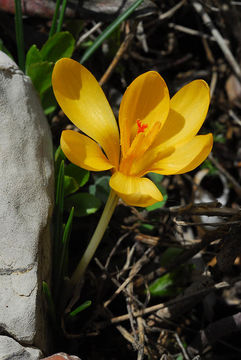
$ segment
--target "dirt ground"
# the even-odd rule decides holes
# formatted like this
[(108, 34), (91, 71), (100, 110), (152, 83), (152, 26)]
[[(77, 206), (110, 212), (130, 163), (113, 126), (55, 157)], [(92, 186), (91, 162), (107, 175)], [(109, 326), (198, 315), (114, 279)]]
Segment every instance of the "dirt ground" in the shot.
[[(123, 93), (128, 85), (135, 77), (148, 70), (157, 70), (166, 81), (172, 95), (185, 84), (195, 79), (203, 79), (210, 85), (211, 97), (210, 109), (201, 133), (213, 132), (214, 136), (214, 145), (212, 153), (202, 166), (187, 174), (163, 177), (162, 184), (168, 194), (164, 207), (151, 211), (132, 208), (120, 202), (98, 251), (87, 272), (79, 303), (91, 299), (92, 305), (71, 322), (63, 322), (63, 337), (56, 341), (53, 351), (62, 351), (77, 355), (83, 360), (151, 359), (156, 360), (224, 360), (241, 359), (241, 280), (240, 276), (241, 266), (241, 184), (241, 2), (216, 0), (200, 1), (160, 1), (156, 0), (126, 21), (122, 25), (85, 64), (99, 80), (116, 114)], [(70, 245), (70, 271), (74, 268), (80, 253), (85, 248), (102, 211), (85, 218), (75, 218)], [(25, 16), (26, 47), (35, 42), (41, 45), (46, 39), (51, 20), (33, 14)], [(89, 39), (93, 40), (110, 23), (102, 13), (98, 18), (90, 14), (81, 19), (82, 28), (78, 38), (79, 43), (72, 58), (79, 60), (84, 50), (80, 37), (90, 31)], [(16, 56), (12, 14), (0, 11), (1, 37), (6, 47)], [(59, 110), (49, 118), (54, 144), (58, 147), (61, 131), (72, 126)], [(81, 16), (73, 15), (63, 23), (65, 29), (72, 29)], [(150, 285), (161, 277), (159, 292), (155, 292)], [(95, 182), (97, 174), (93, 174), (88, 185)], [(100, 22), (96, 31), (91, 31)]]

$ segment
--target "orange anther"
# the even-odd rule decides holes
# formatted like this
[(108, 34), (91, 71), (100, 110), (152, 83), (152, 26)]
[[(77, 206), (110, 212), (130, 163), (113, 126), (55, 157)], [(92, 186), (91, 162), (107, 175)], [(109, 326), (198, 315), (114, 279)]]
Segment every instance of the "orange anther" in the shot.
[(143, 124), (142, 125), (141, 120), (138, 119), (136, 122), (137, 122), (138, 129), (137, 134), (138, 134), (145, 131), (145, 130), (148, 126), (148, 124)]

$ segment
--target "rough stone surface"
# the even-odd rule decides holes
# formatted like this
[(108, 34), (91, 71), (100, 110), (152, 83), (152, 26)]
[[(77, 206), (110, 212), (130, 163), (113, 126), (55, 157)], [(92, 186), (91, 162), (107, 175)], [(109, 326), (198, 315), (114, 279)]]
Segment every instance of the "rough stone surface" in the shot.
[[(20, 71), (17, 66), (7, 55), (0, 51), (0, 206), (0, 287), (1, 291), (0, 302), (0, 332), (25, 345), (29, 344), (45, 350), (46, 342), (45, 330), (46, 326), (45, 315), (46, 311), (43, 307), (42, 280), (49, 281), (51, 260), (50, 241), (50, 222), (53, 204), (53, 194), (54, 190), (53, 177), (52, 143), (50, 131), (38, 97), (29, 78)], [(3, 344), (0, 338), (0, 349), (2, 349), (7, 340)], [(21, 357), (21, 359), (35, 359), (35, 357)], [(0, 356), (0, 360), (6, 358)]]
[[(129, 7), (133, 4), (134, 0), (72, 0), (71, 2), (67, 2), (67, 5), (65, 15), (68, 17), (87, 18), (85, 17), (104, 20), (102, 19), (113, 19), (122, 13)], [(54, 14), (55, 9), (56, 1), (52, 0), (24, 0), (23, 13), (28, 16), (32, 16), (43, 17), (52, 19)], [(154, 2), (150, 0), (144, 0), (140, 6), (134, 11), (134, 16), (142, 15), (146, 15), (157, 11), (158, 9)], [(0, 0), (0, 9), (11, 13), (15, 12), (14, 2), (9, 0)]]
[[(125, 11), (134, 4), (134, 0), (104, 0), (106, 1), (100, 0), (82, 0), (79, 9), (80, 17), (86, 16), (92, 18), (101, 20), (114, 19)], [(149, 15), (157, 11), (157, 7), (152, 0), (144, 0), (135, 10), (131, 16)]]
[(82, 360), (78, 357), (73, 355), (69, 355), (65, 353), (61, 352), (45, 358), (42, 360)]
[(0, 336), (0, 359), (3, 360), (39, 360), (42, 356), (42, 352), (38, 349), (33, 348), (29, 347), (24, 347), (18, 343), (18, 342), (7, 336)]

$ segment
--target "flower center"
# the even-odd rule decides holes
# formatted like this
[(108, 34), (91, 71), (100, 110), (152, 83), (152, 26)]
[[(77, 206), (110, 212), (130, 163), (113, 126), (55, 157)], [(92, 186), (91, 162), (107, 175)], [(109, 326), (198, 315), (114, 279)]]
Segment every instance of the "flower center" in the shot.
[[(157, 121), (150, 127), (149, 124), (141, 123), (143, 122), (139, 119), (136, 120), (137, 128), (137, 132), (134, 137), (128, 150), (121, 160), (120, 164), (119, 171), (126, 175), (136, 175), (136, 168), (135, 164), (140, 162), (146, 151), (149, 149), (160, 130), (161, 123)], [(147, 127), (149, 129), (146, 131)], [(138, 174), (140, 172), (138, 169)], [(136, 132), (136, 126), (135, 129)], [(134, 128), (133, 131), (134, 134)]]
[(138, 131), (137, 129), (137, 134), (144, 132), (145, 130), (148, 126), (148, 124), (143, 124), (142, 125), (141, 120), (137, 119), (136, 124), (137, 122)]

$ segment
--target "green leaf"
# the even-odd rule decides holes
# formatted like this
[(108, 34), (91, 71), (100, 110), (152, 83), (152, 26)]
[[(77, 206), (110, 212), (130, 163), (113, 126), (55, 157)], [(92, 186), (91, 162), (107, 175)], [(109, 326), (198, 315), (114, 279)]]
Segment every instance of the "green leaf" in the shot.
[(69, 316), (72, 317), (76, 316), (78, 314), (82, 311), (89, 307), (91, 305), (91, 301), (89, 300), (86, 301), (82, 304), (76, 308), (76, 309), (69, 313)]
[(47, 41), (43, 46), (40, 51), (40, 53), (43, 59), (49, 62), (54, 62), (54, 63), (61, 58), (66, 57), (71, 57), (74, 50), (75, 42), (75, 40), (73, 36), (68, 32), (58, 32), (47, 40)]
[(55, 152), (54, 158), (55, 164), (55, 171), (58, 175), (59, 170), (62, 160), (65, 160), (65, 156), (60, 146), (59, 144), (59, 146)]
[(63, 195), (64, 191), (64, 160), (62, 160), (59, 169), (57, 181), (56, 196), (56, 204), (59, 208), (61, 213), (63, 213), (63, 209), (64, 197)]
[(73, 35), (76, 40), (79, 39), (80, 35), (80, 34), (84, 28), (85, 24), (85, 20), (75, 19), (71, 18), (73, 19), (65, 19), (65, 23), (66, 31), (68, 31)]
[(60, 32), (61, 31), (64, 18), (66, 8), (67, 4), (67, 0), (62, 0), (62, 2), (59, 16), (57, 26), (56, 32)]
[(227, 140), (225, 136), (226, 135), (221, 134), (217, 134), (215, 135), (214, 133), (213, 140), (215, 142), (219, 142), (217, 143), (225, 144)]
[(156, 280), (149, 286), (149, 290), (152, 296), (171, 296), (175, 295), (177, 291), (175, 289), (175, 280), (176, 274), (174, 273), (169, 273), (162, 276)]
[(94, 213), (99, 209), (101, 205), (101, 201), (99, 199), (92, 195), (88, 193), (79, 193), (71, 196), (65, 199), (65, 209), (69, 211), (70, 211), (73, 205), (75, 209), (75, 216), (76, 216), (80, 217), (89, 215)]
[(51, 28), (49, 34), (49, 38), (53, 36), (55, 34), (57, 25), (57, 20), (59, 16), (59, 10), (61, 2), (61, 0), (56, 0), (55, 9), (54, 14), (52, 18), (52, 23)]
[(48, 308), (53, 325), (57, 328), (56, 313), (56, 311), (52, 295), (48, 285), (47, 282), (43, 281), (42, 283), (42, 287), (43, 293), (45, 296), (47, 303)]
[(160, 184), (162, 181), (164, 177), (164, 175), (154, 173), (150, 172), (149, 174), (148, 172), (148, 177), (156, 184)]
[(77, 183), (78, 183), (79, 187), (81, 187), (85, 185), (89, 179), (89, 171), (81, 168), (73, 164), (70, 164), (65, 167), (65, 174), (69, 176), (74, 178)]
[(179, 354), (177, 358), (175, 359), (178, 360), (184, 360), (183, 356), (181, 355), (183, 354)]
[(109, 184), (110, 176), (102, 176), (96, 180), (95, 184), (89, 186), (89, 190), (90, 194), (94, 195), (98, 198), (102, 200), (103, 203), (106, 203), (108, 197), (110, 192), (110, 188)]
[(79, 184), (77, 182), (73, 177), (67, 176), (65, 174), (64, 179), (64, 195), (65, 197), (76, 192), (79, 188)]
[(57, 174), (56, 189), (55, 205), (54, 216), (54, 236), (53, 263), (53, 267), (54, 277), (56, 280), (59, 267), (59, 262), (61, 251), (62, 246), (61, 245), (63, 220), (64, 198), (64, 160), (62, 160), (58, 170), (56, 173)]
[(55, 97), (53, 93), (52, 87), (50, 87), (41, 94), (41, 100), (45, 115), (48, 115), (55, 111), (55, 110), (57, 107), (57, 102)]
[(177, 268), (176, 270), (166, 274), (162, 276), (157, 279), (149, 286), (149, 290), (152, 296), (175, 296), (179, 294), (186, 285), (190, 279), (190, 275), (191, 275), (193, 269), (193, 265), (191, 264), (185, 264), (187, 265), (182, 265)]
[(215, 168), (215, 167), (209, 159), (207, 159), (201, 164), (200, 168), (202, 169), (206, 169), (206, 167), (209, 171), (208, 174), (211, 175), (217, 175), (219, 172), (217, 168)]
[(55, 282), (56, 294), (58, 295), (61, 288), (61, 285), (65, 275), (66, 275), (67, 266), (68, 262), (68, 253), (69, 243), (72, 227), (73, 218), (74, 214), (74, 207), (72, 207), (66, 225), (65, 225), (62, 239), (59, 266), (56, 277)]
[(145, 209), (148, 211), (153, 211), (158, 209), (164, 206), (168, 198), (166, 191), (166, 189), (162, 186), (160, 184), (156, 184), (156, 185), (161, 192), (163, 196), (163, 200), (147, 207)]
[(141, 231), (145, 233), (150, 234), (155, 228), (155, 226), (150, 224), (144, 223), (142, 223), (142, 225), (141, 223), (139, 227), (140, 231)]
[(15, 28), (16, 38), (18, 57), (18, 63), (19, 67), (23, 72), (25, 68), (25, 57), (24, 44), (23, 25), (22, 6), (21, 0), (16, 0), (14, 1), (15, 5), (15, 17), (14, 15), (15, 21)]
[(161, 266), (165, 267), (167, 265), (172, 261), (179, 255), (183, 252), (183, 249), (174, 247), (169, 247), (171, 248), (167, 248), (161, 256), (160, 261)]
[(59, 169), (57, 179), (56, 191), (55, 210), (55, 232), (54, 241), (55, 243), (54, 256), (57, 262), (58, 261), (60, 252), (60, 245), (62, 230), (63, 217), (64, 199), (64, 162), (62, 159)]
[(72, 225), (74, 213), (74, 208), (73, 206), (70, 213), (66, 224), (64, 230), (62, 242), (63, 244), (63, 259), (67, 258), (66, 257), (67, 250), (69, 241), (72, 228)]
[(37, 63), (31, 64), (28, 68), (28, 74), (31, 78), (36, 90), (37, 90), (40, 95), (44, 93), (47, 89), (51, 87), (51, 79), (53, 67), (53, 64), (46, 61), (44, 62)]
[(128, 9), (116, 18), (116, 20), (111, 23), (97, 38), (91, 47), (88, 48), (84, 53), (81, 59), (80, 58), (80, 63), (83, 64), (99, 47), (103, 42), (103, 41), (109, 37), (112, 33), (126, 18), (130, 16), (133, 11), (144, 1), (142, 0), (136, 0)]
[(81, 187), (85, 185), (89, 178), (89, 171), (88, 171), (77, 166), (73, 164), (70, 164), (65, 167), (65, 181), (64, 186), (65, 196), (66, 196), (75, 192)]
[(63, 57), (70, 57), (72, 54), (74, 49), (75, 41), (72, 35), (68, 32), (60, 32), (62, 33), (57, 33), (47, 40), (40, 51), (34, 44), (29, 50), (27, 56), (26, 70), (27, 74), (31, 77), (33, 83), (36, 89), (40, 95), (43, 107), (46, 114), (48, 114), (54, 111), (57, 105), (53, 92), (51, 88), (52, 72), (54, 64), (57, 60)]
[(66, 272), (68, 265), (68, 257), (69, 243), (72, 227), (73, 220), (74, 214), (74, 207), (72, 207), (66, 224), (64, 228), (64, 230), (62, 242), (62, 251), (60, 261), (60, 272), (62, 279), (59, 280), (63, 280), (64, 276), (65, 274), (66, 276)]
[(29, 49), (26, 56), (25, 69), (26, 74), (29, 75), (28, 70), (30, 65), (34, 64), (35, 63), (41, 63), (43, 60), (39, 50), (36, 45), (32, 45)]
[(82, 49), (86, 49), (90, 48), (93, 44), (94, 43), (93, 40), (87, 40), (89, 41), (82, 42), (79, 47)]
[(162, 179), (163, 181), (164, 176), (159, 174), (153, 173), (148, 173), (148, 177), (153, 181), (160, 191), (161, 192), (163, 196), (163, 200), (152, 205), (147, 207), (146, 208), (147, 211), (153, 211), (158, 209), (164, 206), (166, 202), (168, 197), (166, 191), (166, 190), (161, 184)]

